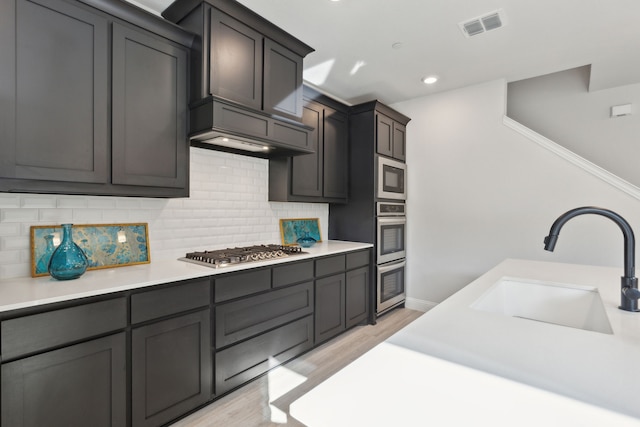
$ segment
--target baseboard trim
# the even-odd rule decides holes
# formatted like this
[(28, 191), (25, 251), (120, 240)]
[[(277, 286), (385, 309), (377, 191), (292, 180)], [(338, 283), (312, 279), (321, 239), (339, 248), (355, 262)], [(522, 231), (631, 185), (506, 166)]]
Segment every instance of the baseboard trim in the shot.
[(599, 179), (640, 200), (640, 188), (613, 174), (597, 165), (554, 142), (507, 116), (503, 116), (503, 124), (564, 159), (573, 164), (581, 168)]
[(422, 300), (414, 298), (407, 297), (405, 301), (405, 307), (411, 309), (426, 312), (438, 305), (437, 303), (425, 300)]

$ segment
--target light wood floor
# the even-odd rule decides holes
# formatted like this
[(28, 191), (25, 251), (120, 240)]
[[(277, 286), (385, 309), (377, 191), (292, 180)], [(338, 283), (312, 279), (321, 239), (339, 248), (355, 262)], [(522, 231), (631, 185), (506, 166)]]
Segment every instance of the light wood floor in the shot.
[(304, 426), (289, 414), (289, 405), (314, 387), (424, 313), (402, 308), (393, 310), (379, 318), (376, 325), (368, 325), (358, 326), (300, 357), (272, 370), (267, 374), (172, 425), (172, 427), (212, 427)]

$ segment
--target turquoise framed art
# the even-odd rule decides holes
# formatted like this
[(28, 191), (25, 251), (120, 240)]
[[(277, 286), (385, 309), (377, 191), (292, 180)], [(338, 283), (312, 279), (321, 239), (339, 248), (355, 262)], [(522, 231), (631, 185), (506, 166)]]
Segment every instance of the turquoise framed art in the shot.
[[(98, 224), (76, 225), (72, 227), (73, 240), (85, 253), (89, 262), (88, 270), (125, 266), (150, 263), (150, 256), (148, 240), (148, 223), (130, 223), (128, 224)], [(32, 277), (48, 276), (48, 266), (52, 250), (60, 241), (62, 229), (61, 225), (51, 225), (47, 226), (30, 226), (31, 272)]]
[(299, 219), (280, 219), (280, 227), (282, 243), (284, 245), (296, 245), (298, 240), (302, 237), (311, 237), (318, 242), (321, 242), (321, 235), (319, 223), (319, 218), (301, 218)]

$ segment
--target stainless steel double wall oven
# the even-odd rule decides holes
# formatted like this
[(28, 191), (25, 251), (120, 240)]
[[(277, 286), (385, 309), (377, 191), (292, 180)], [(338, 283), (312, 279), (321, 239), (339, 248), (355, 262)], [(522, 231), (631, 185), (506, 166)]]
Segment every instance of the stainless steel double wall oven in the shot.
[(404, 302), (406, 297), (405, 286), (406, 252), (406, 164), (377, 155), (377, 161), (376, 218), (376, 263), (377, 289), (376, 312), (380, 314)]

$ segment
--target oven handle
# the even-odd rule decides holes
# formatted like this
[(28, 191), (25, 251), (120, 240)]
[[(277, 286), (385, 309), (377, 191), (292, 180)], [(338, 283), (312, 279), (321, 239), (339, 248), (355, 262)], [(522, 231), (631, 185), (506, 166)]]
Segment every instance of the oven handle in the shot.
[(383, 274), (387, 272), (388, 271), (406, 266), (406, 260), (401, 260), (401, 261), (389, 263), (389, 264), (378, 265), (378, 272), (379, 274)]
[(384, 217), (378, 218), (378, 221), (379, 225), (389, 225), (402, 224), (406, 224), (406, 217), (402, 216), (398, 216), (400, 217)]

